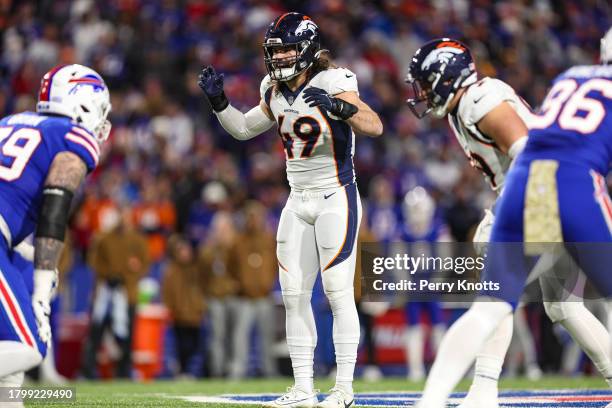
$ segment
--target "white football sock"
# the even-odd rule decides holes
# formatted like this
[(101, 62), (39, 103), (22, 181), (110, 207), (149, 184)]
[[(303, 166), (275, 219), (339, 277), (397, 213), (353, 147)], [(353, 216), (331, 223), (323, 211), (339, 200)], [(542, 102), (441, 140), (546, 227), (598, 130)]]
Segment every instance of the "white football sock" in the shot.
[(333, 340), (335, 349), (337, 369), (336, 382), (336, 386), (349, 393), (353, 392), (352, 386), (355, 366), (360, 335), (360, 329), (359, 320), (354, 298), (354, 289), (351, 287), (344, 291), (326, 292), (333, 316)]
[(0, 360), (3, 364), (0, 364), (0, 378), (2, 378), (15, 373), (26, 371), (36, 366), (42, 362), (42, 356), (37, 349), (31, 347), (23, 343), (14, 341), (0, 341)]
[(475, 391), (493, 388), (497, 391), (499, 377), (501, 373), (504, 359), (512, 338), (513, 326), (513, 315), (506, 316), (491, 336), (485, 343), (477, 358), (475, 366), (474, 379), (472, 385)]
[(418, 324), (406, 329), (406, 337), (405, 348), (406, 356), (408, 359), (408, 370), (409, 368), (408, 376), (413, 381), (420, 381), (425, 377), (424, 358), (425, 334), (422, 325)]
[(306, 294), (296, 295), (283, 294), (283, 299), (286, 311), (286, 322), (287, 342), (292, 365), (295, 382), (295, 386), (301, 390), (307, 392), (312, 392), (314, 388), (313, 378), (314, 351), (317, 341), (316, 327), (312, 310), (311, 301), (311, 292)]
[(428, 377), (422, 399), (422, 406), (430, 408), (441, 408), (445, 406), (445, 401), (472, 363), (485, 342), (507, 315), (511, 313), (512, 309), (511, 305), (505, 302), (495, 301), (484, 301), (482, 299), (474, 304), (447, 332)]

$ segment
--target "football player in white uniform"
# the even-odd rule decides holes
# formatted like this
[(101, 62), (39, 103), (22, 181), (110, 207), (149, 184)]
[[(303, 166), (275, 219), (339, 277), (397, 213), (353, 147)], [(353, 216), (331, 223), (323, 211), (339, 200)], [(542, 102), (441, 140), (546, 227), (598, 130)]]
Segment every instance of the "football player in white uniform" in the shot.
[[(447, 117), (453, 131), (472, 165), (481, 170), (495, 192), (499, 193), (503, 187), (505, 175), (513, 160), (522, 150), (526, 142), (531, 112), (528, 106), (509, 85), (500, 80), (486, 77), (478, 80), (474, 62), (467, 46), (459, 41), (445, 38), (431, 41), (422, 46), (414, 55), (406, 81), (413, 85), (416, 97), (408, 100), (409, 106), (415, 115), (421, 118), (430, 113), (437, 118)], [(605, 327), (585, 307), (581, 301), (564, 302), (552, 301), (543, 303), (550, 319), (563, 325), (592, 360), (607, 382), (612, 385), (612, 369), (608, 353), (609, 335)], [(506, 352), (512, 336), (512, 315), (509, 315), (484, 345), (476, 361), (474, 381), (466, 398), (459, 408), (497, 408), (498, 382)], [(449, 360), (445, 356), (445, 350), (441, 349), (431, 370), (420, 407), (433, 408), (443, 407), (446, 397), (455, 385), (455, 379), (447, 378)], [(483, 251), (483, 243), (488, 242), (494, 219), (494, 213), (488, 209), (473, 238), (478, 251)], [(554, 295), (545, 293), (553, 289), (540, 279), (545, 299), (553, 299)], [(469, 336), (462, 336), (465, 342), (470, 342)], [(455, 343), (453, 352), (462, 346)]]
[(202, 71), (199, 82), (223, 128), (236, 139), (249, 140), (276, 125), (286, 152), (287, 176), (292, 191), (281, 216), (277, 234), (277, 253), (282, 294), (286, 312), (287, 341), (296, 383), (282, 396), (267, 405), (277, 407), (310, 407), (319, 404), (313, 385), (313, 359), (317, 336), (311, 303), (312, 288), (319, 269), (322, 274), (323, 287), (333, 313), (333, 340), (335, 348), (337, 368), (336, 384), (326, 399), (318, 406), (348, 408), (353, 402), (352, 382), (360, 331), (353, 291), (357, 235), (361, 214), (361, 205), (353, 168), (354, 132), (370, 136), (382, 135), (383, 126), (377, 114), (359, 98), (356, 76), (350, 70), (331, 65), (326, 50), (320, 49), (318, 27), (309, 17), (299, 13), (286, 13), (274, 20), (267, 30), (263, 46), (268, 74), (261, 82), (261, 103), (245, 114), (230, 105), (223, 91), (223, 75), (218, 75), (211, 66)]

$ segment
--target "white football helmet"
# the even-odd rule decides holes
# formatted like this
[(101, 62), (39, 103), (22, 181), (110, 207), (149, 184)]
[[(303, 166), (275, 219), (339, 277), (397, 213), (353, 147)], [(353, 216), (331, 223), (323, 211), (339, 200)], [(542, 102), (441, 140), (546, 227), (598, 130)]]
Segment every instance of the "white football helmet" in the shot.
[(601, 40), (600, 53), (600, 59), (602, 64), (612, 64), (612, 26), (604, 36)]
[(109, 91), (101, 76), (90, 68), (77, 64), (57, 66), (45, 74), (41, 81), (37, 106), (37, 112), (56, 114), (69, 117), (78, 124), (93, 133), (100, 144), (108, 138), (111, 128), (111, 123), (106, 119), (111, 109)]

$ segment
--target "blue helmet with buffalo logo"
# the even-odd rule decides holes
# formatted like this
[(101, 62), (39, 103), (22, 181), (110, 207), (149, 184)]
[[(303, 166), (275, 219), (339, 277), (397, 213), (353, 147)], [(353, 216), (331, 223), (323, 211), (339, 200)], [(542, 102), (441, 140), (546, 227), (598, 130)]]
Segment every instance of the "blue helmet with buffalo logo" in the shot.
[[(448, 105), (459, 89), (473, 84), (478, 79), (473, 58), (470, 51), (466, 45), (459, 41), (447, 38), (443, 38), (430, 41), (417, 50), (412, 59), (406, 79), (406, 83), (412, 84), (415, 96), (407, 101), (409, 107), (417, 117), (422, 118), (431, 112), (435, 117), (440, 118), (447, 114)], [(425, 108), (419, 108), (424, 104)]]
[[(268, 73), (273, 80), (288, 81), (312, 66), (320, 49), (320, 35), (318, 26), (306, 15), (295, 12), (290, 12), (277, 17), (270, 25), (266, 32), (263, 46), (265, 57), (265, 62)], [(289, 57), (274, 58), (275, 53), (286, 52), (296, 50), (295, 54)]]

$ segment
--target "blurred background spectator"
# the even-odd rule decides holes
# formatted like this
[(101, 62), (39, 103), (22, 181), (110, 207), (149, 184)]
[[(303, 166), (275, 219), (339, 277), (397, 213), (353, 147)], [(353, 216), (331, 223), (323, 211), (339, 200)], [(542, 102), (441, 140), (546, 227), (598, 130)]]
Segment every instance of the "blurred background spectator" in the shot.
[(162, 299), (170, 314), (175, 337), (178, 360), (178, 373), (189, 376), (189, 363), (192, 357), (200, 348), (200, 328), (202, 324), (206, 307), (204, 293), (205, 282), (200, 269), (191, 243), (182, 236), (174, 234), (168, 241), (168, 262), (164, 269), (162, 287)]
[(233, 258), (232, 248), (235, 243), (236, 231), (230, 214), (226, 212), (219, 212), (214, 215), (211, 225), (211, 232), (200, 253), (200, 260), (204, 282), (207, 291), (211, 333), (209, 353), (210, 362), (209, 366), (211, 375), (215, 377), (225, 376), (228, 372), (231, 340), (234, 334), (230, 327), (230, 322), (232, 318), (232, 310), (236, 302), (236, 296), (239, 290), (239, 284), (232, 273), (238, 260)]
[[(207, 106), (195, 81), (201, 66), (211, 64), (226, 75), (226, 92), (234, 105), (244, 110), (258, 103), (260, 82), (265, 73), (261, 45), (266, 27), (277, 15), (293, 9), (310, 15), (322, 30), (324, 47), (329, 48), (337, 64), (356, 72), (361, 96), (384, 119), (385, 133), (380, 139), (357, 138), (355, 156), (358, 183), (372, 236), (384, 244), (401, 238), (401, 199), (416, 186), (426, 187), (455, 241), (468, 241), (484, 209), (496, 198), (476, 170), (471, 168), (445, 121), (415, 119), (404, 104), (408, 91), (402, 84), (412, 54), (425, 40), (448, 35), (466, 42), (472, 49), (481, 75), (495, 76), (509, 83), (534, 108), (540, 103), (552, 78), (570, 65), (596, 63), (600, 38), (612, 20), (609, 2), (598, 0), (511, 0), (497, 1), (475, 0), (313, 0), (306, 2), (291, 0), (115, 0), (100, 2), (89, 0), (10, 0), (0, 2), (0, 111), (1, 115), (34, 108), (41, 76), (56, 64), (83, 63), (101, 72), (111, 89), (113, 129), (97, 170), (88, 178), (72, 221), (74, 266), (66, 274), (68, 301), (63, 303), (62, 312), (70, 326), (87, 321), (83, 299), (90, 295), (95, 273), (107, 293), (118, 293), (115, 287), (125, 287), (128, 318), (135, 305), (138, 278), (145, 275), (160, 282), (165, 275), (188, 279), (186, 274), (174, 274), (177, 260), (166, 256), (169, 235), (180, 232), (197, 249), (196, 255), (206, 294), (194, 303), (192, 329), (206, 296), (209, 320), (205, 319), (205, 341), (211, 353), (207, 363), (212, 375), (246, 375), (244, 352), (250, 338), (225, 350), (232, 331), (249, 330), (252, 320), (232, 317), (232, 304), (241, 311), (254, 302), (268, 308), (274, 258), (264, 254), (260, 267), (256, 257), (232, 256), (233, 248), (255, 244), (236, 234), (245, 200), (255, 200), (260, 204), (257, 228), (263, 239), (256, 251), (268, 251), (263, 243), (275, 229), (288, 192), (284, 168), (284, 154), (274, 129), (246, 143), (237, 142), (223, 131)], [(130, 235), (145, 245), (146, 255), (134, 253), (133, 261), (120, 255), (126, 248), (104, 227), (119, 211), (135, 230)], [(94, 310), (84, 373), (92, 373), (103, 312)], [(67, 362), (79, 343), (78, 330), (60, 331), (58, 352)], [(551, 361), (542, 366), (558, 369), (550, 350), (562, 349), (549, 343), (542, 354), (541, 340), (557, 341), (542, 330), (542, 338), (535, 338), (538, 355)], [(541, 307), (529, 308), (531, 326), (540, 324)], [(102, 259), (103, 238), (95, 236), (104, 235), (109, 255)], [(387, 360), (375, 354), (367, 360), (384, 364)], [(372, 342), (385, 342), (383, 328)], [(266, 364), (262, 361), (262, 373), (274, 373)]]
[(94, 237), (89, 253), (88, 262), (96, 276), (96, 287), (92, 301), (91, 322), (84, 358), (83, 375), (88, 378), (94, 378), (97, 353), (105, 333), (105, 328), (110, 328), (121, 352), (116, 372), (119, 378), (131, 378), (131, 350), (132, 330), (137, 294), (138, 282), (149, 270), (150, 259), (144, 235), (134, 228), (129, 207), (121, 211), (115, 210), (108, 212), (105, 227), (106, 231)]
[(234, 261), (234, 268), (231, 272), (235, 275), (239, 287), (234, 309), (235, 323), (232, 339), (233, 344), (232, 351), (233, 357), (230, 367), (229, 376), (234, 379), (243, 378), (246, 374), (248, 367), (251, 332), (255, 326), (259, 342), (260, 371), (263, 376), (268, 377), (277, 375), (276, 363), (272, 351), (275, 333), (274, 304), (271, 294), (278, 274), (278, 266), (276, 260), (276, 243), (275, 236), (265, 227), (265, 209), (262, 204), (254, 201), (247, 201), (240, 214), (242, 218), (243, 226), (237, 236), (230, 255)]

